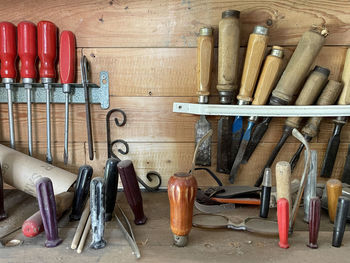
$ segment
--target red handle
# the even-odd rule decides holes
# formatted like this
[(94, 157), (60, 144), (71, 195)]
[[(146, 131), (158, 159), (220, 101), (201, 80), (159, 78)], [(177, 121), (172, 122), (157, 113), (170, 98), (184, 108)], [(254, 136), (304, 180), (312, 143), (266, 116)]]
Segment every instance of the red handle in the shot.
[(69, 83), (73, 83), (75, 78), (75, 69), (74, 71), (75, 65), (76, 55), (75, 50), (76, 46), (75, 45), (75, 38), (74, 34), (70, 31), (64, 31), (61, 33), (60, 42), (60, 58), (59, 56), (60, 79), (61, 83), (65, 84)]
[(35, 63), (37, 55), (36, 42), (36, 27), (33, 23), (25, 21), (18, 24), (17, 28), (18, 38), (18, 54), (20, 58), (21, 62), (21, 68), (20, 72), (21, 78), (28, 78), (35, 79), (36, 75)]
[(277, 217), (278, 221), (279, 237), (280, 238), (279, 245), (282, 248), (289, 248), (288, 239), (289, 219), (289, 204), (287, 199), (285, 198), (280, 198), (277, 202)]
[(17, 54), (16, 39), (16, 27), (12, 23), (6, 22), (2, 22), (0, 25), (0, 49), (1, 71), (1, 78), (7, 78), (16, 79), (16, 69), (15, 62)]
[(41, 64), (39, 73), (41, 78), (50, 78), (52, 79), (56, 77), (55, 64), (57, 53), (57, 27), (52, 22), (46, 21), (40, 21), (37, 26), (38, 30), (38, 54)]

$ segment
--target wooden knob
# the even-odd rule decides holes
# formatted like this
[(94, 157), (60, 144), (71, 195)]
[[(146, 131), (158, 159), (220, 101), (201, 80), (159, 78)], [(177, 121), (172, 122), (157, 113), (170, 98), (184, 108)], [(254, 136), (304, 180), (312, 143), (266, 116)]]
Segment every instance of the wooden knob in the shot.
[(285, 161), (281, 161), (276, 164), (276, 184), (277, 200), (281, 199), (279, 198), (284, 198), (288, 200), (290, 212), (292, 207), (291, 202), (291, 193), (290, 189), (291, 185), (290, 183), (291, 177), (291, 168), (289, 163)]
[(252, 34), (250, 34), (246, 54), (241, 83), (239, 94), (236, 98), (240, 101), (247, 102), (252, 102), (252, 97), (257, 79), (259, 74), (261, 65), (264, 58), (268, 40), (268, 29), (264, 27), (260, 26), (256, 26)]
[(331, 179), (329, 180), (328, 180), (326, 185), (327, 189), (328, 207), (328, 211), (330, 220), (333, 224), (335, 218), (337, 206), (338, 199), (339, 197), (342, 193), (342, 186), (341, 181), (340, 181), (336, 179)]
[(168, 182), (168, 194), (170, 206), (170, 223), (171, 229), (174, 235), (174, 244), (177, 246), (185, 246), (187, 243), (187, 237), (192, 227), (192, 223), (193, 207), (197, 189), (197, 184), (196, 180), (193, 175), (185, 173), (177, 173), (173, 176), (171, 176)]
[(278, 46), (273, 46), (270, 54), (266, 58), (262, 69), (254, 96), (253, 105), (265, 105), (276, 82), (282, 68), (283, 61), (282, 56), (283, 58), (283, 48)]
[(213, 32), (212, 28), (201, 28), (197, 42), (197, 84), (198, 90), (197, 94), (199, 97), (199, 103), (208, 103), (208, 99), (211, 81), (211, 76), (213, 60), (214, 47), (214, 43)]
[(345, 105), (350, 104), (350, 48), (348, 48), (346, 54), (343, 71), (341, 79), (343, 86), (343, 90), (339, 99), (338, 104), (341, 105)]
[[(309, 76), (300, 93), (294, 105), (302, 106), (303, 105), (310, 105), (314, 103), (319, 95), (322, 89), (326, 83), (330, 72), (328, 69), (322, 67), (316, 66)], [(285, 123), (288, 127), (299, 128), (300, 123), (303, 117), (288, 117)]]

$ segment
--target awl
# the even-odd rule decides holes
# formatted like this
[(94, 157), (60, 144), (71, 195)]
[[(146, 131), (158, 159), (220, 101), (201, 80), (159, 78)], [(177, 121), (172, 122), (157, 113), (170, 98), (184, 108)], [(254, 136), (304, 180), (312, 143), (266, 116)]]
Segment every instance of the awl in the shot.
[[(282, 59), (283, 55), (283, 51), (281, 47), (273, 46), (270, 55), (268, 55), (264, 63), (254, 96), (254, 101), (253, 99), (252, 105), (265, 105), (276, 82), (281, 70), (283, 61)], [(244, 155), (247, 146), (250, 139), (251, 133), (253, 129), (258, 118), (255, 116), (251, 116), (248, 120), (248, 125), (240, 144), (239, 149), (231, 170), (231, 174), (234, 179), (238, 171), (239, 167)]]
[[(322, 47), (325, 41), (325, 37), (328, 35), (327, 30), (323, 29), (323, 30), (312, 28), (311, 30), (304, 33), (295, 50), (287, 66), (277, 84), (276, 88), (273, 90), (272, 95), (269, 101), (269, 105), (286, 105), (290, 103), (293, 97), (297, 92), (306, 78), (310, 68), (315, 59)], [(255, 128), (252, 134), (242, 161), (242, 163), (246, 163), (249, 159), (258, 144), (265, 133), (272, 118), (270, 117), (265, 117)]]
[[(247, 49), (239, 93), (237, 97), (238, 105), (245, 105), (249, 104), (252, 100), (252, 98), (262, 63), (264, 58), (268, 40), (268, 28), (261, 26), (255, 26), (253, 33), (249, 37)], [(232, 128), (231, 156), (231, 164), (235, 160), (240, 144), (243, 134), (243, 116), (236, 116), (233, 123)], [(232, 184), (234, 181), (234, 170), (232, 166), (229, 179)]]
[[(199, 36), (197, 42), (197, 86), (198, 90), (197, 93), (199, 97), (198, 103), (203, 104), (207, 104), (210, 92), (211, 77), (213, 60), (214, 46), (213, 32), (212, 28), (205, 28), (200, 28)], [(195, 165), (207, 166), (211, 166), (211, 137), (210, 137), (199, 146), (195, 161)], [(200, 118), (195, 125), (196, 145), (199, 141), (211, 128), (211, 124), (206, 119), (205, 115), (201, 115)]]
[[(240, 21), (239, 23), (240, 12), (236, 10), (227, 10), (222, 13), (222, 18), (219, 24), (219, 35), (218, 58), (218, 80), (217, 89), (219, 93), (221, 104), (231, 104), (234, 97), (237, 92), (238, 84), (238, 59), (240, 44)], [(223, 115), (218, 122), (218, 135), (217, 158), (217, 171), (223, 173), (229, 173), (232, 165), (231, 156), (230, 157), (232, 134), (232, 118)]]

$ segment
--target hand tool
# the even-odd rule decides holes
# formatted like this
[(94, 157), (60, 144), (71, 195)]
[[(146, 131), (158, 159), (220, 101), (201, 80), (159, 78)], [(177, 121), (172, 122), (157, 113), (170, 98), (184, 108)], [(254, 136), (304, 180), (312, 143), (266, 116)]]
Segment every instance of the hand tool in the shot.
[[(273, 87), (274, 87), (281, 70), (283, 61), (282, 59), (283, 55), (283, 51), (281, 47), (273, 46), (271, 52), (271, 54), (267, 56), (260, 76), (254, 96), (254, 101), (253, 99), (252, 105), (265, 105), (271, 92)], [(254, 116), (248, 117), (248, 125), (241, 142), (239, 148), (238, 152), (231, 170), (231, 174), (235, 175), (238, 171), (240, 165), (244, 156), (252, 131), (258, 118), (259, 117)]]
[(27, 114), (28, 136), (28, 147), (29, 155), (32, 156), (32, 123), (31, 104), (31, 100), (32, 84), (35, 80), (36, 76), (36, 70), (35, 65), (37, 56), (36, 39), (36, 25), (30, 22), (25, 21), (18, 24), (17, 29), (18, 37), (17, 35), (18, 43), (18, 54), (20, 58), (21, 62), (21, 67), (20, 74), (26, 90), (27, 94)]
[[(219, 93), (221, 104), (231, 104), (237, 92), (238, 86), (238, 59), (240, 44), (240, 21), (239, 23), (240, 12), (236, 10), (227, 10), (222, 13), (222, 18), (219, 24), (218, 68), (218, 76), (217, 89)], [(230, 153), (232, 136), (232, 118), (223, 115), (218, 122), (218, 133), (217, 156), (217, 172), (229, 174), (232, 164)]]
[(328, 212), (330, 220), (333, 224), (336, 215), (336, 211), (338, 199), (342, 194), (342, 186), (341, 182), (337, 179), (331, 179), (327, 181), (327, 188), (328, 208)]
[(0, 221), (1, 221), (7, 218), (7, 216), (6, 212), (4, 208), (4, 201), (3, 184), (3, 179), (1, 165), (0, 163)]
[(309, 203), (309, 242), (307, 246), (314, 249), (318, 248), (317, 242), (320, 224), (320, 220), (321, 202), (319, 198), (317, 197), (311, 197)]
[(174, 244), (179, 247), (183, 247), (187, 245), (188, 237), (189, 233), (191, 230), (192, 224), (193, 206), (196, 195), (197, 189), (197, 182), (194, 176), (190, 174), (182, 172), (178, 172), (169, 178), (168, 185), (168, 195), (170, 207), (170, 223), (171, 229), (173, 234)]
[[(213, 61), (214, 47), (214, 41), (213, 32), (212, 28), (205, 27), (200, 29), (199, 36), (197, 40), (197, 87), (198, 103), (203, 104), (207, 104), (209, 99), (211, 82), (211, 77)], [(211, 136), (201, 145), (198, 151), (198, 155), (196, 157), (196, 165), (207, 166), (211, 166)], [(195, 140), (197, 144), (202, 137), (211, 129), (211, 125), (206, 119), (205, 115), (201, 115), (199, 120), (195, 123)]]
[[(268, 40), (268, 28), (261, 26), (255, 26), (253, 33), (250, 35), (247, 48), (240, 88), (239, 93), (237, 97), (238, 105), (247, 105), (252, 101), (252, 97), (258, 77), (260, 70), (261, 65), (264, 58)], [(236, 116), (233, 123), (232, 130), (231, 155), (232, 164), (236, 157), (243, 134), (243, 116)], [(234, 181), (234, 170), (232, 166), (229, 179), (232, 184)]]
[(90, 189), (90, 209), (91, 223), (92, 237), (92, 241), (89, 248), (98, 249), (106, 247), (106, 241), (104, 240), (105, 218), (105, 188), (104, 179), (100, 177), (92, 178)]
[[(327, 189), (327, 185), (319, 186), (319, 184), (318, 183), (317, 190), (322, 190), (321, 199), (321, 207), (326, 210), (328, 210), (328, 202)], [(344, 184), (343, 182), (342, 187), (342, 196), (344, 196), (350, 198), (350, 189), (348, 184)], [(350, 223), (350, 210), (347, 216), (348, 223), (349, 221)]]
[(71, 90), (70, 83), (73, 83), (75, 78), (75, 66), (76, 56), (75, 49), (76, 47), (74, 34), (70, 31), (62, 31), (60, 38), (60, 47), (59, 62), (60, 76), (60, 80), (63, 85), (63, 92), (65, 95), (65, 134), (64, 143), (64, 162), (66, 166), (68, 162), (68, 145), (69, 123), (69, 97)]
[(36, 181), (36, 185), (38, 202), (43, 223), (46, 235), (47, 240), (45, 242), (45, 247), (55, 247), (59, 245), (62, 241), (58, 235), (58, 229), (56, 211), (56, 206), (52, 184), (51, 180), (46, 177), (42, 177)]
[(147, 217), (144, 215), (142, 198), (139, 186), (137, 180), (136, 173), (133, 164), (130, 160), (124, 160), (117, 163), (118, 170), (123, 186), (125, 195), (127, 199), (128, 203), (131, 208), (133, 212), (135, 217), (134, 222), (137, 225), (141, 225), (146, 223)]
[[(27, 237), (34, 237), (41, 233), (44, 229), (43, 221), (40, 210), (34, 214), (24, 221), (23, 225), (22, 226), (22, 233)], [(74, 195), (72, 192), (64, 192), (55, 196), (56, 208), (56, 214), (57, 220), (62, 216), (64, 212), (71, 208), (72, 203)]]
[(105, 169), (104, 177), (106, 192), (106, 208), (105, 221), (110, 221), (112, 218), (112, 216), (114, 209), (116, 201), (118, 184), (118, 171), (117, 164), (121, 161), (113, 158), (109, 158), (106, 162)]
[[(312, 29), (304, 33), (297, 46), (287, 66), (278, 82), (276, 87), (273, 91), (269, 101), (269, 105), (286, 105), (290, 103), (294, 95), (299, 89), (307, 76), (310, 68), (323, 45), (325, 41), (325, 38), (328, 34), (327, 30), (323, 29), (323, 30), (312, 28)], [(243, 163), (247, 162), (261, 139), (265, 133), (272, 118), (270, 117), (265, 117), (255, 128), (252, 134), (242, 161)]]
[(89, 90), (88, 83), (89, 83), (88, 79), (89, 65), (87, 59), (85, 55), (82, 55), (80, 63), (81, 71), (82, 85), (84, 89), (85, 105), (86, 118), (87, 134), (88, 141), (89, 159), (92, 160), (94, 159), (93, 144), (92, 132), (91, 121), (90, 107), (89, 96)]
[[(276, 208), (277, 206), (277, 191), (276, 186), (273, 186), (271, 189), (270, 206), (270, 208)], [(290, 184), (290, 191), (291, 195), (293, 195), (297, 193), (300, 185), (300, 183), (299, 179), (293, 179)]]
[(91, 225), (91, 213), (88, 217), (83, 233), (81, 238), (77, 249), (77, 253), (80, 254), (82, 251), (84, 247), (86, 239), (90, 231)]
[[(288, 203), (292, 204), (291, 193), (291, 181), (290, 183), (291, 177), (291, 171), (289, 163), (284, 161), (281, 161), (276, 164), (276, 183), (277, 201), (282, 198), (285, 198), (288, 202)], [(290, 209), (289, 213), (291, 213), (292, 207), (290, 204), (289, 209)]]
[(307, 182), (304, 191), (304, 199), (303, 197), (304, 203), (304, 215), (303, 220), (308, 223), (309, 221), (309, 205), (311, 198), (312, 198), (316, 197), (316, 193), (317, 175), (317, 151), (313, 150), (311, 150), (311, 157), (310, 155), (311, 160), (310, 167), (307, 179)]
[(246, 218), (242, 221), (241, 219), (239, 223), (232, 222), (228, 217), (222, 215), (210, 214), (204, 214), (200, 213), (193, 216), (192, 225), (196, 227), (207, 229), (229, 229), (246, 231), (266, 235), (278, 235), (278, 227), (276, 221), (267, 220), (255, 217), (250, 217)]
[(56, 77), (55, 63), (57, 55), (57, 28), (52, 22), (46, 21), (40, 21), (37, 26), (38, 30), (38, 55), (41, 63), (40, 72), (39, 70), (40, 77), (46, 91), (46, 117), (47, 123), (46, 127), (47, 131), (47, 149), (46, 160), (48, 163), (52, 163), (51, 142), (51, 129), (50, 114), (51, 88), (51, 84)]
[(132, 249), (133, 253), (136, 257), (138, 259), (141, 257), (140, 252), (129, 221), (122, 209), (117, 205), (117, 206), (116, 210), (114, 214), (117, 222), (120, 228), (123, 233), (125, 238), (128, 242), (130, 246)]
[(1, 77), (7, 91), (8, 105), (9, 130), (10, 134), (10, 144), (11, 148), (15, 149), (15, 140), (14, 123), (13, 116), (12, 93), (12, 84), (16, 78), (17, 73), (16, 70), (16, 59), (17, 55), (16, 38), (16, 27), (12, 23), (6, 22), (0, 22), (0, 49), (1, 71)]
[(346, 197), (342, 196), (340, 196), (337, 203), (337, 208), (335, 220), (334, 225), (333, 233), (332, 246), (336, 247), (340, 247), (342, 242), (343, 236), (345, 231), (347, 216), (348, 212), (350, 208), (350, 199)]
[(215, 213), (219, 213), (231, 210), (236, 208), (235, 204), (228, 204), (224, 203), (216, 204), (209, 205), (200, 203), (196, 200), (195, 199), (194, 205), (198, 210), (204, 213), (214, 214)]
[(231, 185), (227, 186), (223, 186), (211, 187), (206, 190), (205, 191), (205, 195), (206, 194), (210, 197), (226, 198), (239, 197), (243, 197), (243, 196), (247, 197), (247, 195), (258, 194), (256, 193), (260, 191), (260, 187), (242, 186), (234, 185)]
[(76, 181), (74, 197), (72, 207), (72, 211), (69, 217), (71, 221), (75, 221), (79, 220), (82, 214), (84, 207), (86, 201), (89, 194), (91, 180), (93, 173), (93, 168), (88, 165), (84, 165), (79, 168), (77, 181)]
[(78, 245), (82, 234), (88, 218), (90, 214), (90, 200), (87, 200), (86, 204), (85, 205), (84, 210), (82, 214), (74, 236), (71, 245), (71, 249), (76, 249)]
[(286, 249), (289, 248), (288, 239), (288, 229), (289, 223), (288, 225), (289, 219), (289, 203), (287, 199), (285, 198), (279, 198), (277, 202), (277, 216), (278, 222), (279, 240), (279, 247)]
[[(316, 103), (316, 105), (331, 105), (335, 103), (341, 92), (343, 87), (341, 83), (333, 80), (329, 80), (326, 86), (323, 90)], [(316, 137), (319, 132), (320, 122), (321, 124), (322, 117), (312, 117), (308, 119), (307, 124), (303, 127), (302, 132), (306, 141), (311, 142), (312, 138)], [(290, 161), (292, 172), (295, 167), (300, 157), (302, 150), (304, 149), (304, 145), (301, 143), (298, 149)]]
[(271, 170), (272, 169), (269, 168), (265, 169), (264, 180), (263, 178), (261, 197), (260, 214), (258, 215), (263, 218), (267, 218), (268, 216), (270, 201), (271, 189), (272, 185), (271, 180), (272, 180), (271, 175)]
[(260, 198), (242, 198), (238, 197), (234, 198), (226, 198), (212, 197), (211, 200), (222, 203), (234, 204), (251, 205), (256, 205), (260, 206), (261, 204)]
[(350, 184), (350, 145), (349, 143), (348, 150), (348, 151), (345, 163), (343, 172), (341, 181), (344, 183)]
[[(328, 69), (317, 66), (315, 66), (314, 70), (310, 74), (301, 91), (294, 105), (312, 105), (319, 95), (322, 89), (326, 83), (330, 72)], [(298, 128), (302, 120), (302, 117), (288, 117), (285, 122), (283, 133), (279, 141), (275, 147), (269, 158), (261, 172), (260, 175), (255, 184), (255, 186), (259, 186), (263, 180), (264, 169), (270, 167), (273, 163), (279, 152), (294, 128)]]

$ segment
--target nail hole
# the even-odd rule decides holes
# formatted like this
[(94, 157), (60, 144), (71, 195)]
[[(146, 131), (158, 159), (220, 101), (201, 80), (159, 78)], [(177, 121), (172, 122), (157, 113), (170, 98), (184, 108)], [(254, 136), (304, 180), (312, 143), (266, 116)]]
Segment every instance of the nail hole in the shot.
[(273, 21), (270, 19), (269, 18), (266, 22), (267, 25), (270, 26), (273, 24)]
[(150, 91), (148, 93), (150, 97), (152, 94), (152, 92)]
[(106, 78), (105, 80), (104, 78), (102, 81), (103, 84), (106, 84), (107, 82)]

